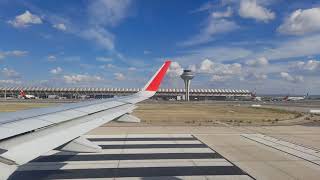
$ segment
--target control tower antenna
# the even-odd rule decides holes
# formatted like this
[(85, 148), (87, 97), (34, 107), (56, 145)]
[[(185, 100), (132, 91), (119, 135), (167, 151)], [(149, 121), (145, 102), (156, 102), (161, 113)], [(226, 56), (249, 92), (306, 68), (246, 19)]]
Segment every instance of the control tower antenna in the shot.
[(180, 77), (184, 80), (185, 86), (185, 100), (188, 101), (189, 101), (189, 97), (190, 85), (191, 80), (194, 78), (194, 73), (190, 70), (184, 70), (182, 75)]

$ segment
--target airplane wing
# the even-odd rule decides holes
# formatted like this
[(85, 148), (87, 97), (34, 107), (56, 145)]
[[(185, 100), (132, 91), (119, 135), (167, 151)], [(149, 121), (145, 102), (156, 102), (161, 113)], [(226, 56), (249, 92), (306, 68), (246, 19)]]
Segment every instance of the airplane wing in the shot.
[(156, 93), (170, 65), (171, 61), (165, 61), (164, 63), (142, 90), (132, 95), (101, 100), (96, 100), (69, 104), (48, 108), (43, 108), (27, 110), (10, 113), (5, 113), (0, 115), (0, 179), (5, 179), (9, 177), (12, 172), (16, 170), (18, 166), (24, 164), (53, 149), (57, 148), (61, 150), (80, 152), (90, 152), (99, 151), (99, 147), (80, 136), (112, 120), (131, 121), (137, 121), (136, 117), (129, 115), (136, 107), (135, 104), (151, 97)]

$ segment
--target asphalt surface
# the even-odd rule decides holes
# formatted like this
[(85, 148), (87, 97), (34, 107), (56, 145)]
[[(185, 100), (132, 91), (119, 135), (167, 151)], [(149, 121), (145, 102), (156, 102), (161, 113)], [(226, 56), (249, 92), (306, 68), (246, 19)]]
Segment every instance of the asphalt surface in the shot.
[(119, 179), (194, 179), (255, 179), (240, 168), (229, 161), (216, 151), (197, 139), (197, 138), (189, 134), (160, 134), (156, 135), (140, 134), (124, 135), (105, 135), (89, 136), (89, 140), (103, 147), (103, 151), (99, 153), (72, 153), (52, 151), (19, 168), (9, 179), (31, 179), (91, 179), (96, 178)]

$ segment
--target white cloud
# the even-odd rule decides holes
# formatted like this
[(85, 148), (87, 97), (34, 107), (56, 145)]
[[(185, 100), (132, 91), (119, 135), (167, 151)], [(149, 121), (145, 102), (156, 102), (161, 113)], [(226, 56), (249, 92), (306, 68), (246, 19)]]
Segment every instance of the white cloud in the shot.
[(53, 27), (57, 29), (62, 31), (66, 31), (67, 29), (66, 25), (62, 23), (57, 23), (59, 24), (54, 24)]
[(231, 7), (227, 7), (227, 10), (223, 12), (214, 12), (211, 14), (213, 18), (224, 18), (231, 17), (233, 14), (233, 9), (232, 11)]
[(109, 68), (115, 68), (116, 66), (112, 64), (108, 64), (104, 67)]
[(8, 23), (17, 28), (26, 27), (32, 24), (42, 24), (42, 21), (40, 17), (36, 15), (32, 14), (28, 11), (24, 11), (26, 12), (22, 14), (15, 17), (15, 19), (13, 20), (8, 21)]
[(167, 73), (168, 73), (168, 76), (172, 78), (174, 77), (178, 77), (183, 73), (183, 69), (180, 65), (179, 63), (174, 61), (175, 62), (172, 62)]
[(105, 70), (114, 69), (120, 69), (118, 67), (113, 64), (109, 63), (109, 64), (98, 66), (102, 69), (107, 69)]
[(0, 80), (0, 83), (3, 84), (21, 84), (21, 81), (13, 80)]
[(217, 34), (221, 34), (230, 32), (240, 28), (235, 22), (224, 19), (221, 19), (209, 18), (209, 20), (205, 26), (200, 31), (200, 33), (181, 43), (179, 43), (180, 45), (185, 46), (189, 46), (203, 44), (211, 41), (214, 40), (214, 36)]
[(296, 83), (302, 82), (304, 80), (303, 76), (298, 76), (300, 75), (294, 76), (293, 76), (286, 72), (281, 72), (280, 74), (281, 78), (289, 82)]
[(240, 76), (242, 73), (242, 65), (237, 63), (229, 64), (216, 63), (208, 59), (204, 59), (200, 64), (200, 65), (199, 69), (195, 72), (202, 74), (203, 73), (212, 75), (211, 76), (210, 81), (215, 82), (224, 82), (230, 79)]
[(214, 4), (214, 3), (210, 1), (202, 5), (198, 8), (190, 12), (192, 13), (196, 13), (205, 11), (209, 11), (213, 9), (215, 5)]
[(131, 3), (131, 0), (97, 0), (93, 1), (89, 1), (92, 2), (89, 4), (88, 11), (90, 20), (90, 24), (91, 23), (95, 25), (107, 25), (112, 26), (116, 25), (122, 20), (126, 17), (128, 16), (128, 9)]
[(259, 80), (257, 81), (266, 80), (268, 77), (268, 75), (263, 73), (257, 72), (249, 72), (244, 75), (245, 80), (254, 80), (252, 81)]
[(109, 57), (105, 57), (99, 56), (101, 57), (96, 57), (96, 60), (102, 62), (111, 62), (112, 60), (113, 59)]
[(211, 82), (224, 82), (228, 80), (230, 78), (226, 76), (217, 75), (213, 75), (210, 79)]
[(214, 63), (208, 59), (206, 59), (202, 61), (200, 67), (199, 71), (201, 72), (208, 73), (213, 73), (214, 65)]
[(21, 77), (20, 74), (13, 69), (3, 68), (1, 71), (1, 72), (5, 77), (10, 78), (20, 78)]
[(298, 35), (303, 35), (309, 33), (320, 32), (320, 8), (313, 8), (309, 9), (304, 9), (306, 10), (299, 9), (293, 12), (290, 16), (286, 18), (283, 24), (279, 26), (278, 31), (283, 34)]
[(262, 57), (252, 60), (247, 61), (246, 64), (250, 66), (256, 67), (265, 66), (269, 64), (268, 59), (264, 57)]
[(270, 60), (277, 60), (283, 58), (304, 57), (304, 56), (315, 55), (319, 54), (320, 44), (320, 35), (316, 34), (318, 35), (314, 35), (303, 37), (299, 37), (287, 40), (284, 40), (277, 42), (274, 43), (272, 48), (266, 48), (256, 53), (255, 56), (260, 57), (265, 57), (269, 59)]
[(70, 84), (87, 83), (92, 83), (100, 81), (104, 80), (103, 79), (103, 78), (99, 76), (91, 76), (87, 74), (77, 74), (73, 75), (64, 75), (63, 78), (64, 82)]
[(188, 65), (193, 64), (197, 64), (200, 60), (207, 59), (214, 59), (216, 63), (217, 62), (230, 61), (237, 61), (241, 59), (246, 58), (249, 56), (253, 56), (254, 54), (251, 50), (242, 48), (234, 47), (227, 47), (221, 46), (223, 47), (215, 46), (209, 46), (211, 47), (193, 48), (187, 51), (183, 51), (184, 54), (179, 56), (169, 57), (169, 59), (172, 59), (181, 60), (180, 63), (184, 62), (183, 63)]
[(0, 50), (0, 59), (3, 59), (8, 56), (16, 57), (20, 57), (25, 56), (28, 54), (28, 51), (14, 50), (13, 51), (9, 51), (1, 52)]
[(301, 70), (312, 71), (316, 71), (320, 70), (320, 61), (314, 60), (308, 60), (307, 62), (301, 61), (296, 62), (292, 63), (292, 68)]
[(114, 73), (115, 79), (121, 81), (125, 80), (126, 78), (124, 74), (120, 73)]
[(14, 50), (12, 51), (7, 51), (6, 54), (8, 56), (14, 56), (19, 57), (24, 56), (28, 54), (28, 51)]
[(55, 74), (55, 75), (59, 74), (63, 71), (61, 67), (56, 67), (58, 68), (55, 68), (51, 70), (50, 69), (50, 73)]
[(306, 62), (308, 63), (305, 63), (304, 69), (312, 71), (317, 70), (319, 70), (320, 68), (320, 61), (313, 60), (309, 60), (309, 61)]
[(115, 47), (114, 42), (114, 35), (110, 33), (110, 32), (105, 29), (101, 28), (91, 28), (93, 29), (89, 29), (82, 32), (81, 36), (86, 39), (88, 40), (95, 41), (97, 44), (106, 49), (109, 50), (113, 51)]
[(259, 4), (258, 4), (256, 0), (241, 0), (240, 3), (239, 11), (238, 12), (241, 17), (246, 18), (251, 18), (256, 20), (259, 21), (267, 22), (275, 18), (275, 13), (271, 11)]
[(206, 59), (201, 62), (200, 67), (198, 71), (201, 73), (209, 73), (217, 75), (228, 75), (226, 76), (233, 75), (237, 75), (241, 74), (242, 70), (242, 65), (238, 63), (229, 64), (215, 63), (212, 61), (208, 59)]
[(48, 61), (53, 62), (56, 60), (56, 56), (52, 55), (50, 55), (47, 57)]
[(189, 65), (188, 68), (190, 70), (193, 72), (196, 72), (197, 70), (197, 69), (196, 65), (192, 64), (193, 65)]

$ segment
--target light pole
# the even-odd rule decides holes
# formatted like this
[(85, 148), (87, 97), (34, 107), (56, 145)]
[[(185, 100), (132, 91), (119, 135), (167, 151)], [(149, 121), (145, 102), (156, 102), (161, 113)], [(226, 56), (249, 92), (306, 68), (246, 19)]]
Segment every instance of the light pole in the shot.
[(189, 97), (190, 85), (191, 80), (194, 78), (194, 73), (190, 70), (184, 70), (182, 75), (180, 77), (184, 80), (185, 86), (185, 100), (188, 101), (189, 101)]

